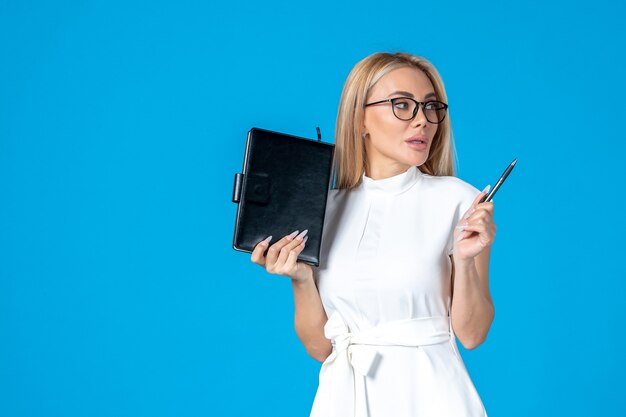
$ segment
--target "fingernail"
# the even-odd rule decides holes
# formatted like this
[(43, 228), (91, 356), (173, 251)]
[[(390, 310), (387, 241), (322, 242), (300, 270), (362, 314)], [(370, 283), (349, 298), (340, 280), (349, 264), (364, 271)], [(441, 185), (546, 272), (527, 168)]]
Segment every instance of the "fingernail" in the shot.
[(456, 240), (457, 242), (463, 239), (464, 232), (461, 232), (459, 236), (458, 236)]
[(466, 225), (457, 225), (456, 228), (462, 230), (460, 231), (464, 231), (464, 230), (466, 227)]
[(491, 187), (491, 185), (488, 185), (483, 191), (483, 193), (488, 193)]
[(260, 243), (264, 245), (270, 244), (269, 243), (272, 239), (273, 236), (271, 235), (269, 236)]
[(308, 229), (306, 229), (297, 236), (296, 235), (296, 240), (301, 240), (307, 235), (308, 231)]
[(305, 244), (307, 242), (308, 238), (308, 236), (306, 236), (303, 241), (302, 244)]
[(297, 230), (293, 232), (289, 235), (287, 237), (288, 240), (293, 240), (293, 238), (300, 232)]

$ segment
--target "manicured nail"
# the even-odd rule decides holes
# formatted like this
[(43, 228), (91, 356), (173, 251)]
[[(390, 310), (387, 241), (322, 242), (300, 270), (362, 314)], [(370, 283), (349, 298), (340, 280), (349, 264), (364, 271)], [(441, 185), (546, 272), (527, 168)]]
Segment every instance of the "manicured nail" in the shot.
[(269, 236), (260, 243), (263, 245), (268, 245), (270, 241), (271, 241), (273, 236), (271, 235)]
[(303, 241), (302, 243), (303, 245), (307, 242), (308, 238), (308, 236), (306, 236)]
[(304, 238), (307, 234), (308, 233), (308, 229), (306, 229), (297, 236), (296, 235), (296, 240), (300, 240), (304, 239)]
[(300, 232), (297, 230), (293, 232), (289, 235), (287, 237), (288, 240), (293, 240), (293, 238)]
[(488, 185), (483, 191), (483, 193), (488, 193), (491, 187), (491, 185)]

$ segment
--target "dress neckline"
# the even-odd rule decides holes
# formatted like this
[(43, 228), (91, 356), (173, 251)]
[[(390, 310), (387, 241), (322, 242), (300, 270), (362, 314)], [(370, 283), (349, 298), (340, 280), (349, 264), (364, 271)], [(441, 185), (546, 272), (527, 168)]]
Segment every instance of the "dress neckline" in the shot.
[(369, 191), (382, 193), (395, 194), (403, 193), (413, 186), (423, 175), (421, 171), (415, 166), (411, 166), (408, 170), (403, 173), (388, 178), (377, 180), (375, 180), (367, 176), (363, 172), (362, 179), (362, 184), (364, 189)]

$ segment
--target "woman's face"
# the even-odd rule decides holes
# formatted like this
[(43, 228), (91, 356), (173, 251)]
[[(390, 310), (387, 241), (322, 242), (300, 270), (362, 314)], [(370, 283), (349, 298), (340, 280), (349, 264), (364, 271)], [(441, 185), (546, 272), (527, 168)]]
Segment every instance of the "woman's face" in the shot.
[[(405, 172), (411, 166), (420, 166), (427, 160), (437, 126), (426, 119), (421, 104), (414, 119), (407, 121), (400, 120), (395, 116), (390, 101), (366, 107), (364, 120), (365, 146), (367, 155), (368, 171), (366, 175), (374, 179), (382, 179)], [(421, 102), (429, 100), (436, 100), (434, 87), (425, 73), (420, 70), (409, 67), (401, 67), (393, 70), (383, 76), (372, 88), (366, 103), (371, 103), (396, 97), (409, 97)], [(414, 140), (424, 140), (426, 144), (416, 144)]]

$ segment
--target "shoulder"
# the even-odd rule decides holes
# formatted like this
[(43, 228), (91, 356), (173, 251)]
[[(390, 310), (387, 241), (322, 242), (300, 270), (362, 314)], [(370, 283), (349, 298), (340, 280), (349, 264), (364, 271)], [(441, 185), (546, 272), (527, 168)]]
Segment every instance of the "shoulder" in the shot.
[(328, 192), (326, 205), (325, 218), (325, 224), (336, 224), (343, 217), (345, 212), (349, 211), (352, 212), (359, 207), (358, 198), (354, 198), (359, 194), (353, 189), (330, 189)]
[(445, 200), (456, 203), (466, 202), (468, 199), (470, 204), (480, 192), (476, 187), (460, 178), (453, 176), (434, 176), (427, 174), (423, 174), (424, 183), (423, 187), (428, 190), (433, 192)]
[(331, 189), (328, 192), (324, 222), (320, 256), (320, 268), (324, 269), (330, 255), (331, 248), (336, 247), (334, 243), (338, 236), (341, 236), (346, 230), (350, 228), (349, 221), (354, 216), (354, 210), (359, 208), (358, 203), (354, 205), (354, 191), (345, 189)]

